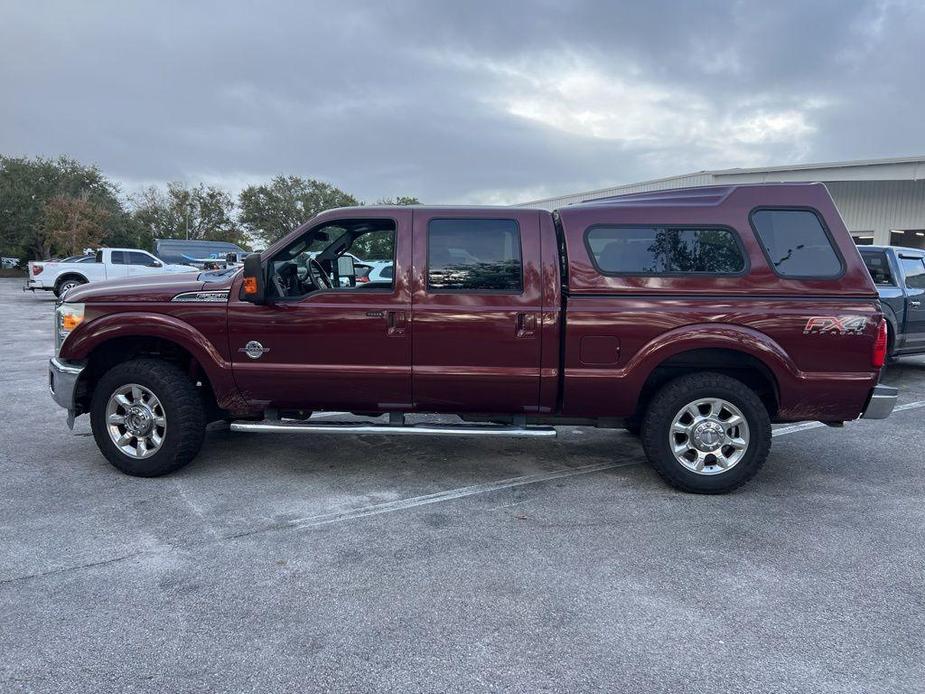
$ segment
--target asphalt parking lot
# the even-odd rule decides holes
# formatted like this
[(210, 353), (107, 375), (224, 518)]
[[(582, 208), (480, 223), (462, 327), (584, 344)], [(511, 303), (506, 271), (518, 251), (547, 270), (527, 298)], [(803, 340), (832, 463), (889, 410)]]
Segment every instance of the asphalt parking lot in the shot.
[(625, 433), (563, 427), (556, 441), (314, 436), (269, 437), (213, 430), (195, 463), (166, 479), (136, 479), (121, 475), (99, 455), (83, 416), (71, 434), (47, 391), (46, 362), (52, 351), (51, 294), (21, 294), (19, 280), (0, 280), (0, 384), (0, 690), (170, 690), (614, 691), (921, 692), (925, 686), (925, 442), (923, 438), (925, 359), (907, 359), (889, 368), (884, 381), (901, 387), (901, 404), (912, 405), (887, 420), (850, 422), (843, 430), (798, 427), (778, 430), (769, 462), (757, 479), (735, 494), (719, 497), (689, 496), (667, 488), (644, 463), (638, 442)]

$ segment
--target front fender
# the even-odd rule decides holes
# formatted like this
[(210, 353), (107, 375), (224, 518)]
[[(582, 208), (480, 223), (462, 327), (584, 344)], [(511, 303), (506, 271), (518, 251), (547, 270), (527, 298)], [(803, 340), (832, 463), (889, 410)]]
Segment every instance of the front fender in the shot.
[(228, 409), (241, 409), (240, 397), (233, 379), (230, 361), (226, 360), (211, 341), (192, 325), (174, 317), (154, 312), (131, 311), (105, 315), (88, 321), (76, 328), (63, 342), (59, 357), (69, 361), (80, 361), (88, 359), (95, 350), (114, 339), (123, 338), (156, 338), (174, 343), (192, 355), (202, 368), (209, 380), (219, 406)]

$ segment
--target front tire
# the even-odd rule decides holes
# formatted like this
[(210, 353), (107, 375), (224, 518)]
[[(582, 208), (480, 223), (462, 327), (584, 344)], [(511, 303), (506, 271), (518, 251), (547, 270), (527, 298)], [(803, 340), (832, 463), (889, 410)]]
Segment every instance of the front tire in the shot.
[(655, 394), (647, 410), (642, 426), (642, 443), (649, 462), (667, 483), (682, 491), (707, 494), (727, 493), (739, 487), (752, 478), (766, 461), (770, 449), (771, 435), (770, 419), (764, 403), (752, 389), (736, 379), (720, 374), (707, 372), (682, 376), (671, 381)]
[(91, 427), (98, 447), (111, 464), (129, 476), (154, 477), (170, 473), (186, 465), (197, 455), (203, 442), (206, 424), (205, 407), (197, 387), (177, 365), (161, 360), (140, 358), (117, 365), (103, 375), (96, 385), (91, 404)]

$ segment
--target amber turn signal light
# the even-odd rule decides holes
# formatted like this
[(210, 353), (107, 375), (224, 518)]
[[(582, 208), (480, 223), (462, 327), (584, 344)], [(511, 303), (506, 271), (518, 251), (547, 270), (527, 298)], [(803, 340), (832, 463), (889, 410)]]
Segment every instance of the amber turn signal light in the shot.
[(258, 288), (257, 281), (257, 277), (244, 277), (243, 288), (245, 293), (250, 295), (257, 294)]
[(70, 313), (64, 313), (62, 316), (62, 321), (61, 325), (62, 329), (69, 332), (76, 328), (82, 320), (82, 316), (77, 315)]

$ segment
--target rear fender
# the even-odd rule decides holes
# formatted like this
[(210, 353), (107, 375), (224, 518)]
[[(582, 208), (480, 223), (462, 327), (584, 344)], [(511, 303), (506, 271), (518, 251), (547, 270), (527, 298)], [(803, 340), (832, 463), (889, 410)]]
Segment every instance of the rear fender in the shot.
[(800, 370), (780, 344), (762, 332), (739, 325), (710, 323), (683, 326), (660, 335), (636, 353), (624, 369), (627, 375), (633, 374), (628, 380), (635, 397), (639, 397), (642, 388), (652, 371), (667, 359), (686, 351), (715, 348), (732, 350), (752, 356), (766, 367), (776, 382), (779, 408), (778, 417), (783, 420), (819, 419), (823, 421), (832, 421), (856, 417), (877, 377), (876, 372), (806, 372)]
[(640, 374), (640, 385), (646, 381), (654, 369), (671, 357), (688, 351), (708, 349), (724, 349), (739, 352), (755, 358), (767, 368), (775, 380), (778, 390), (789, 382), (800, 379), (801, 372), (780, 345), (767, 335), (756, 330), (738, 325), (709, 323), (688, 325), (661, 334), (636, 353), (624, 369), (628, 372)]

